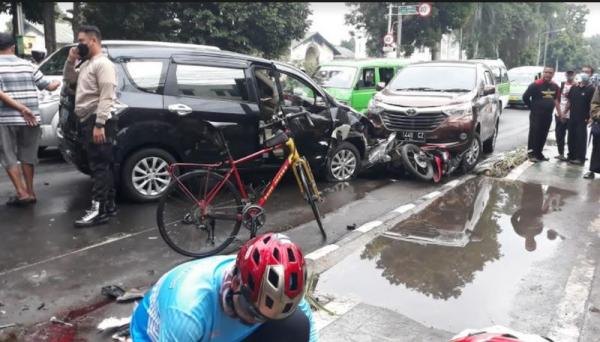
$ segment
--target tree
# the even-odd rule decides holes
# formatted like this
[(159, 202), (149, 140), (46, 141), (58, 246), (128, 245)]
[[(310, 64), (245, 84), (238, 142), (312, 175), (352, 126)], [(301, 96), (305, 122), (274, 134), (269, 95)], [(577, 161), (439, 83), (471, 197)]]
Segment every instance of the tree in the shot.
[(169, 41), (214, 45), (227, 50), (258, 55), (269, 58), (278, 57), (288, 51), (291, 40), (302, 38), (310, 25), (307, 19), (311, 12), (308, 3), (215, 3), (211, 2), (179, 3), (175, 2), (153, 3), (86, 3), (82, 10), (86, 22), (97, 24), (106, 39), (135, 39)]
[(56, 12), (55, 8), (56, 4), (53, 2), (43, 2), (43, 10), (42, 17), (43, 15), (44, 32), (45, 46), (48, 54), (50, 54), (56, 50), (56, 28), (55, 30)]
[[(402, 51), (407, 55), (412, 54), (415, 47), (427, 46), (432, 50), (433, 55), (437, 58), (438, 46), (443, 34), (448, 33), (455, 29), (461, 28), (475, 6), (471, 3), (435, 3), (432, 8), (432, 14), (428, 17), (422, 17), (415, 15), (403, 17), (402, 38)], [(367, 48), (370, 55), (377, 56), (382, 56), (383, 37), (387, 30), (387, 23), (388, 3), (361, 3), (346, 3), (353, 9), (351, 13), (346, 15), (346, 23), (355, 26), (360, 29), (365, 29), (368, 35)]]
[(351, 38), (347, 40), (342, 40), (340, 44), (340, 46), (341, 46), (350, 50), (353, 51), (355, 50), (355, 39), (353, 38)]

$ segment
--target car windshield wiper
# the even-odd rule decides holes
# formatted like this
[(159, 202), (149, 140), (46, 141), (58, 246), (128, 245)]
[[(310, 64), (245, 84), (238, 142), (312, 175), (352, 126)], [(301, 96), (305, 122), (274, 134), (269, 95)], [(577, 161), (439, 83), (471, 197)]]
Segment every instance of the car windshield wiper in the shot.
[(415, 87), (411, 88), (399, 88), (394, 90), (398, 91), (402, 91), (406, 90), (411, 91), (409, 90), (422, 91), (441, 91), (443, 90), (427, 87)]
[(467, 92), (471, 91), (470, 89), (458, 88), (452, 88), (448, 89), (444, 89), (441, 91), (450, 92)]

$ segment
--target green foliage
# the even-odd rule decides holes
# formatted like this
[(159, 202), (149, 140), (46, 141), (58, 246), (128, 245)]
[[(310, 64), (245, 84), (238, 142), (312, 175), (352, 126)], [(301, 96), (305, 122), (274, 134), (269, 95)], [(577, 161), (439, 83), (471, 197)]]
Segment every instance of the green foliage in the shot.
[(182, 3), (174, 2), (151, 3), (86, 3), (83, 9), (85, 22), (97, 25), (107, 39), (132, 39), (168, 41), (215, 45), (222, 49), (274, 58), (286, 53), (291, 40), (302, 38), (311, 23), (307, 19), (311, 12), (307, 3), (243, 3), (225, 2), (221, 3), (207, 2)]
[(342, 40), (340, 44), (340, 46), (341, 46), (350, 50), (354, 51), (355, 47), (355, 40), (356, 39), (352, 38), (348, 40)]
[[(452, 3), (434, 3), (432, 9), (432, 14), (428, 17), (422, 17), (415, 15), (403, 16), (402, 39), (402, 50), (407, 54), (412, 54), (414, 47), (425, 46), (433, 49), (441, 39), (442, 35), (463, 26), (465, 22), (472, 12), (474, 7), (474, 3)], [(362, 2), (358, 3), (346, 3), (353, 11), (346, 16), (346, 23), (367, 31), (369, 37), (367, 41), (367, 50), (370, 56), (382, 56), (383, 37), (387, 30), (387, 23), (388, 3), (378, 2)]]

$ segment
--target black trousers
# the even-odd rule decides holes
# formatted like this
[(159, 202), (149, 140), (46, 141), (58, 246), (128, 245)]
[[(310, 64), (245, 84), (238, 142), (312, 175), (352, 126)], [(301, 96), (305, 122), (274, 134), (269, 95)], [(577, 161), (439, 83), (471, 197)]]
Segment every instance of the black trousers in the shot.
[(281, 320), (276, 320), (267, 322), (261, 325), (260, 327), (244, 340), (244, 342), (264, 342), (268, 341), (287, 342), (308, 342), (310, 337), (310, 323), (307, 317), (302, 310), (298, 309), (288, 318)]
[(568, 131), (568, 142), (570, 158), (576, 160), (585, 161), (585, 159), (587, 148), (587, 123), (581, 118), (572, 118), (569, 120)]
[(600, 137), (592, 135), (592, 150), (590, 164), (590, 171), (598, 173), (600, 173)]
[(80, 123), (80, 140), (87, 154), (92, 181), (92, 200), (104, 203), (115, 198), (115, 191), (113, 171), (113, 164), (114, 160), (113, 151), (113, 146), (116, 130), (115, 123), (111, 120), (107, 121), (105, 128), (106, 142), (101, 144), (97, 144), (93, 142), (93, 130), (96, 118), (94, 115), (85, 121)]
[[(569, 120), (563, 123), (559, 118), (558, 116), (555, 116), (555, 134), (557, 145), (558, 152), (560, 155), (564, 155), (564, 148), (568, 125)], [(572, 151), (569, 147), (569, 152), (568, 156), (570, 160)]]
[(538, 157), (543, 156), (542, 152), (545, 144), (552, 121), (552, 116), (553, 116), (551, 111), (546, 113), (542, 112), (535, 112), (531, 111), (530, 113), (529, 120), (530, 124), (529, 128), (528, 145), (528, 153), (533, 156)]

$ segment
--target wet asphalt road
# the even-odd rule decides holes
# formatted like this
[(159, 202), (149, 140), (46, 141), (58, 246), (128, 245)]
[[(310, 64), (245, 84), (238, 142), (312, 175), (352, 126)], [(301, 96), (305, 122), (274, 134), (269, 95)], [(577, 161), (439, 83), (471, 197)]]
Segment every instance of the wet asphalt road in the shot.
[[(89, 204), (90, 179), (62, 161), (55, 151), (47, 151), (37, 171), (35, 184), (39, 203), (27, 208), (0, 207), (0, 230), (3, 234), (0, 244), (0, 315), (0, 325), (13, 322), (29, 324), (48, 319), (51, 315), (84, 305), (98, 298), (101, 286), (109, 284), (121, 284), (126, 287), (148, 285), (169, 268), (187, 259), (171, 251), (161, 240), (156, 227), (155, 204), (138, 204), (123, 202), (119, 204), (120, 213), (110, 224), (90, 229), (75, 230), (71, 223), (82, 214)], [(320, 210), (327, 215), (323, 222), (330, 237), (325, 242), (320, 238), (309, 207), (303, 202), (291, 177), (286, 179), (267, 204), (267, 224), (264, 230), (285, 230), (300, 225), (289, 233), (307, 253), (327, 243), (335, 242), (347, 232), (346, 226), (372, 220), (398, 206), (412, 201), (437, 187), (433, 184), (419, 182), (407, 177), (380, 173), (370, 173), (348, 184), (318, 184), (327, 197)], [(509, 150), (526, 144), (528, 123), (526, 111), (506, 109), (502, 115), (497, 147), (498, 152)], [(3, 173), (0, 177), (0, 201), (4, 201), (12, 192), (12, 187)], [(242, 231), (237, 242), (227, 251), (231, 252), (247, 238), (247, 233)], [(43, 302), (44, 308), (36, 310)]]

